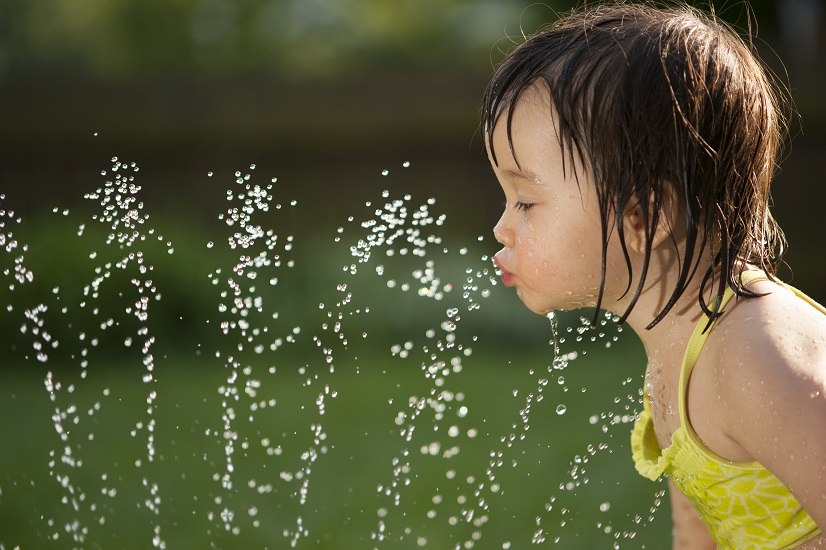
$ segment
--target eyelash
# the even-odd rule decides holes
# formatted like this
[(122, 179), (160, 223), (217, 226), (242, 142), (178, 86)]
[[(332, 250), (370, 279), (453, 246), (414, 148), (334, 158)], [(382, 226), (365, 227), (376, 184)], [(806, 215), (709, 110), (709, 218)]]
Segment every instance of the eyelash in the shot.
[(527, 211), (535, 205), (532, 203), (527, 203), (519, 201), (518, 201), (514, 204), (514, 208), (515, 208), (519, 211), (525, 212)]

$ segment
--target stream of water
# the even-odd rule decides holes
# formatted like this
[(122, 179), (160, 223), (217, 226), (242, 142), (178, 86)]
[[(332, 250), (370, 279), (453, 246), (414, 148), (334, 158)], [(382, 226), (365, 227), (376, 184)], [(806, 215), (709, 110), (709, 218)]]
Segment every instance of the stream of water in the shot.
[[(550, 315), (546, 349), (536, 342), (533, 364), (514, 368), (513, 386), (501, 387), (498, 401), (485, 396), (479, 382), (491, 357), (510, 364), (491, 335), (478, 327), (510, 322), (500, 303), (514, 300), (500, 284), (490, 258), (494, 245), (484, 236), (467, 235), (461, 243), (444, 236), (447, 219), (434, 198), (387, 192), (365, 199), (362, 212), (344, 213), (321, 258), (342, 258), (326, 286), (302, 280), (301, 236), (276, 228), (272, 220), (303, 208), (275, 178), (260, 178), (253, 164), (223, 186), (210, 171), (206, 179), (226, 195), (226, 207), (215, 216), (215, 237), (201, 244), (216, 259), (209, 271), (186, 273), (194, 281), (209, 281), (208, 316), (181, 319), (181, 326), (196, 327), (202, 335), (196, 350), (188, 350), (186, 376), (199, 379), (190, 386), (171, 370), (176, 333), (155, 327), (153, 313), (164, 300), (174, 300), (160, 284), (159, 264), (191, 269), (186, 253), (156, 225), (141, 200), (140, 167), (116, 158), (100, 174), (103, 185), (84, 196), (94, 211), (88, 220), (76, 221), (69, 209), (55, 206), (52, 216), (73, 228), (55, 239), (82, 241), (71, 250), (88, 250), (85, 274), (51, 287), (49, 276), (30, 269), (30, 248), (19, 235), (27, 222), (6, 205), (13, 197), (0, 196), (0, 245), (3, 249), (4, 310), (20, 329), (5, 348), (4, 377), (25, 368), (25, 385), (35, 372), (46, 399), (18, 411), (39, 427), (47, 420), (52, 432), (17, 433), (14, 418), (5, 418), (4, 439), (33, 438), (47, 453), (21, 458), (0, 479), (0, 514), (24, 526), (14, 535), (0, 533), (0, 549), (27, 543), (63, 547), (176, 547), (203, 535), (212, 547), (351, 548), (353, 539), (364, 548), (522, 548), (526, 543), (579, 547), (645, 547), (646, 531), (656, 531), (663, 487), (648, 485), (647, 492), (625, 481), (631, 461), (622, 450), (639, 403), (641, 365), (636, 376), (623, 376), (604, 397), (605, 409), (582, 411), (578, 404), (594, 386), (580, 369), (589, 354), (610, 359), (612, 347), (622, 346), (622, 327), (608, 314), (592, 329), (589, 319), (572, 314)], [(371, 402), (387, 428), (376, 434), (345, 424)], [(19, 388), (7, 386), (7, 411), (17, 407)], [(113, 370), (129, 372), (128, 392), (112, 376)], [(385, 379), (387, 386), (367, 391), (357, 386)], [(187, 409), (196, 405), (210, 416), (187, 417)], [(389, 336), (381, 334), (384, 326), (409, 327)], [(528, 514), (513, 507), (519, 500), (530, 501)], [(564, 469), (545, 470), (563, 454)], [(333, 515), (336, 530), (319, 519)]]

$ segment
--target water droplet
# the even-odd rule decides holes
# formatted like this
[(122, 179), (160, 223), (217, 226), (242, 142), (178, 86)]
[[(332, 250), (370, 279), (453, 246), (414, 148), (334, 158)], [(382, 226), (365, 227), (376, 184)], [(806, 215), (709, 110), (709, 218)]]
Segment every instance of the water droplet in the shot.
[(562, 404), (558, 404), (556, 408), (556, 412), (558, 415), (562, 415), (566, 413), (567, 409), (566, 405)]

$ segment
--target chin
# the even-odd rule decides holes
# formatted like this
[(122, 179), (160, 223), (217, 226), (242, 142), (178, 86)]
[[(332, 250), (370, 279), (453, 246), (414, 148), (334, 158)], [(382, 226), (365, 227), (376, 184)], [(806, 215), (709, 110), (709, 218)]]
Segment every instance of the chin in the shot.
[(538, 303), (523, 295), (523, 293), (517, 290), (517, 294), (520, 300), (526, 308), (537, 315), (546, 316), (551, 312), (561, 308), (549, 306), (547, 303)]
[(556, 301), (546, 299), (539, 301), (535, 300), (521, 292), (517, 289), (517, 294), (520, 300), (527, 309), (536, 314), (545, 317), (551, 312), (570, 311), (581, 309), (586, 309), (594, 306), (583, 302), (574, 302), (569, 299)]

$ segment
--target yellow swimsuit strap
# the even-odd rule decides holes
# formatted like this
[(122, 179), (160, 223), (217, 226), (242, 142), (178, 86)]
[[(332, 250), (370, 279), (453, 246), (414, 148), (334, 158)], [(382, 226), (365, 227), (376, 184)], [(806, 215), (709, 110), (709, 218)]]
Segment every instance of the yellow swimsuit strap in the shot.
[[(680, 369), (678, 392), (678, 406), (681, 425), (689, 437), (693, 439), (697, 445), (703, 448), (712, 456), (717, 456), (704, 446), (690, 424), (686, 404), (688, 385), (691, 374), (701, 351), (717, 319), (705, 330), (710, 318), (704, 313), (696, 325), (687, 345), (683, 360)], [(789, 290), (822, 313), (826, 314), (826, 308), (802, 292), (778, 280), (778, 284)], [(769, 280), (768, 276), (761, 270), (746, 270), (741, 275), (741, 280), (745, 286), (759, 280)], [(727, 287), (724, 293), (719, 310), (722, 311), (735, 294), (731, 287)]]
[[(686, 399), (689, 379), (701, 351), (715, 323), (716, 319), (709, 324), (709, 316), (704, 312), (696, 325), (687, 345), (681, 365), (678, 392), (678, 406), (681, 425), (690, 433), (694, 433), (687, 417)], [(744, 286), (748, 285), (757, 280), (767, 280), (768, 276), (764, 272), (755, 270), (748, 270), (741, 273), (741, 280)], [(719, 309), (721, 312), (735, 294), (731, 287), (727, 287), (723, 295)]]

